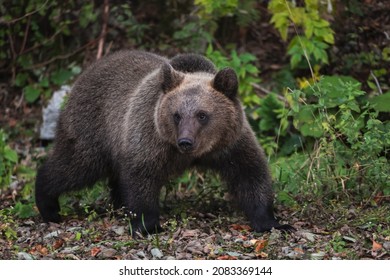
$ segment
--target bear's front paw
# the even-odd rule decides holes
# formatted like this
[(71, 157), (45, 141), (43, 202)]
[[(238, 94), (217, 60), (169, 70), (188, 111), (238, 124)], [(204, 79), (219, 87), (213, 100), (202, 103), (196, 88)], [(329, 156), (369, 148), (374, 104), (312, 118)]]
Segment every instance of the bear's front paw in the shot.
[(257, 232), (262, 232), (271, 231), (272, 227), (273, 228), (280, 230), (284, 232), (288, 232), (288, 233), (296, 231), (297, 230), (293, 227), (287, 224), (281, 224), (276, 220), (271, 220), (273, 221), (261, 222), (257, 223), (252, 225), (253, 229)]
[(135, 219), (131, 221), (131, 233), (134, 237), (137, 232), (143, 234), (156, 234), (163, 231), (163, 229), (160, 224), (158, 220), (152, 219)]

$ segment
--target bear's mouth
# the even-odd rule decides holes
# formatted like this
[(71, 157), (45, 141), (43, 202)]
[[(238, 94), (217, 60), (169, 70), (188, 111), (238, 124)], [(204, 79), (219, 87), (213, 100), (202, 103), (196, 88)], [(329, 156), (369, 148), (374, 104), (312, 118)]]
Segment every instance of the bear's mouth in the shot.
[(194, 147), (190, 148), (184, 148), (179, 146), (177, 147), (180, 153), (185, 154), (193, 154), (195, 150), (195, 148)]

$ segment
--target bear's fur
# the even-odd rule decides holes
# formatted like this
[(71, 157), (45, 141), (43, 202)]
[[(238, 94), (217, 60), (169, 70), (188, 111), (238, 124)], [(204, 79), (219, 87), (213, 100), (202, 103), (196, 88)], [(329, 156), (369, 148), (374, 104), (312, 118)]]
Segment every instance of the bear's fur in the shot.
[(65, 108), (59, 118), (55, 143), (52, 153), (38, 172), (36, 182), (36, 203), (44, 221), (60, 222), (58, 198), (62, 193), (91, 186), (99, 179), (108, 178), (115, 209), (122, 207), (136, 216), (131, 220), (134, 231), (153, 232), (161, 229), (159, 221), (159, 194), (162, 187), (171, 177), (178, 176), (191, 167), (216, 170), (250, 221), (254, 230), (260, 232), (275, 228), (289, 230), (293, 227), (278, 224), (273, 212), (273, 191), (265, 157), (247, 121), (237, 95), (238, 81), (235, 73), (230, 67), (217, 72), (214, 65), (204, 57), (195, 54), (179, 55), (170, 60), (154, 54), (140, 51), (121, 51), (98, 61), (86, 70), (75, 83)]

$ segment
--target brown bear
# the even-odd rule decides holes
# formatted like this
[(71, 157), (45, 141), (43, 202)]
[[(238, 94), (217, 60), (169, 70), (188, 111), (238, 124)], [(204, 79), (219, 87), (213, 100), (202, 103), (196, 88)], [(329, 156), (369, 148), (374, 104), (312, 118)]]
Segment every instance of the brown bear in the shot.
[(248, 218), (254, 230), (260, 232), (273, 229), (292, 230), (292, 226), (279, 224), (273, 213), (273, 193), (266, 159), (248, 123), (238, 97), (238, 80), (235, 71), (227, 67), (217, 72), (212, 62), (202, 56), (193, 54), (179, 55), (170, 60), (152, 53), (137, 51), (120, 51), (98, 61), (86, 70), (75, 83), (66, 105), (59, 118), (53, 151), (45, 163), (39, 169), (36, 180), (36, 203), (44, 221), (60, 222), (58, 198), (62, 193), (90, 186), (100, 179), (108, 178), (114, 207), (122, 207), (133, 214), (132, 227), (134, 231), (153, 232), (161, 230), (159, 219), (159, 194), (162, 187), (170, 179), (181, 174), (188, 168), (210, 169), (218, 172), (237, 202)]

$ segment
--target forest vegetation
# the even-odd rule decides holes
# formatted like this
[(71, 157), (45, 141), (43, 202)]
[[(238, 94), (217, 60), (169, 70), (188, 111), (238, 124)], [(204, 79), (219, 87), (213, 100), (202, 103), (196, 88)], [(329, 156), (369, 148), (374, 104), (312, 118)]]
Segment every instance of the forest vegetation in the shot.
[[(390, 2), (383, 0), (281, 0), (259, 1), (217, 0), (127, 1), (105, 0), (82, 1), (78, 0), (5, 0), (0, 3), (0, 259), (310, 259), (390, 259)], [(129, 235), (129, 218), (118, 219), (110, 206), (105, 182), (98, 183), (94, 188), (64, 196), (61, 201), (64, 224), (44, 224), (34, 203), (34, 184), (37, 168), (46, 158), (53, 142), (39, 139), (42, 111), (56, 90), (73, 82), (90, 63), (119, 49), (146, 50), (170, 57), (180, 53), (192, 52), (205, 55), (220, 68), (231, 67), (238, 73), (240, 83), (239, 94), (251, 125), (266, 153), (274, 181), (276, 213), (283, 223), (292, 224), (298, 231), (290, 234), (275, 231), (259, 234), (252, 231), (242, 213), (233, 207), (224, 187), (214, 174), (190, 170), (164, 188), (164, 194), (161, 198), (163, 233), (134, 239)]]

